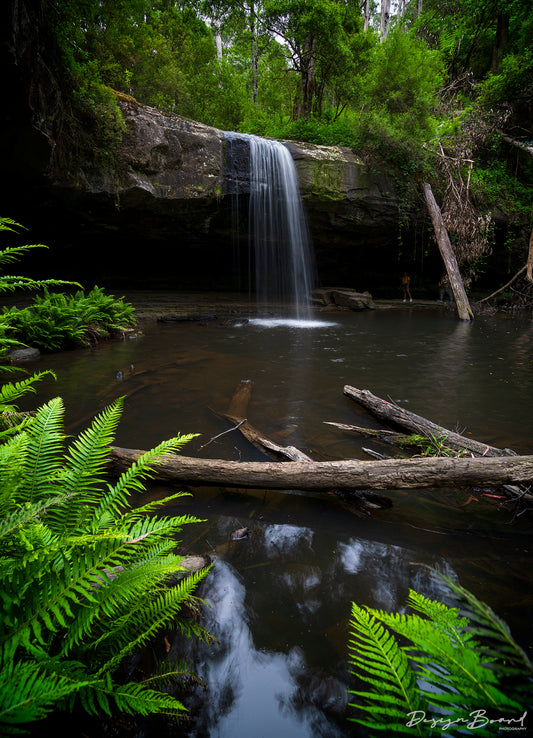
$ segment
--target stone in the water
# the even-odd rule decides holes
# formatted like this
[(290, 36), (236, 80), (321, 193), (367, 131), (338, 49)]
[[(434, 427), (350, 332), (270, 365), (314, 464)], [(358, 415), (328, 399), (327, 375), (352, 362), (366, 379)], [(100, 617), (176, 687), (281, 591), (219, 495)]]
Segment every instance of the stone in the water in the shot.
[(233, 531), (230, 535), (230, 540), (235, 541), (246, 539), (248, 536), (248, 528), (240, 528), (242, 529), (237, 529)]
[(17, 349), (10, 352), (9, 356), (12, 363), (17, 363), (29, 361), (34, 361), (40, 357), (40, 353), (39, 349), (35, 348), (25, 348), (21, 349)]

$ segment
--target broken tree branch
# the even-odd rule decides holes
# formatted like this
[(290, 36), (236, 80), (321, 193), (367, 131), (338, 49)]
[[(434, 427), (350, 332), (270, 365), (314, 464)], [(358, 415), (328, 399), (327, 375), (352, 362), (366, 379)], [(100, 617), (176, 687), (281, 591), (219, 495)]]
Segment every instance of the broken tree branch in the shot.
[(344, 431), (351, 432), (370, 437), (375, 437), (382, 441), (390, 444), (399, 446), (406, 445), (410, 446), (417, 445), (412, 442), (412, 436), (390, 430), (380, 429), (375, 429), (347, 424), (338, 423), (329, 421), (324, 421), (324, 424), (332, 426)]
[(466, 437), (445, 428), (407, 410), (374, 395), (369, 390), (363, 390), (347, 385), (343, 388), (345, 394), (360, 404), (381, 420), (398, 426), (411, 432), (437, 438), (443, 441), (447, 446), (460, 450), (466, 450), (478, 456), (508, 456), (516, 453), (509, 449), (501, 449)]
[[(494, 297), (512, 284), (526, 269), (528, 265), (523, 266), (507, 283), (494, 292), (488, 296), (478, 301), (478, 304), (486, 301)], [(531, 249), (532, 257), (532, 264), (533, 262), (533, 248)], [(533, 244), (533, 232), (532, 237), (531, 244)]]

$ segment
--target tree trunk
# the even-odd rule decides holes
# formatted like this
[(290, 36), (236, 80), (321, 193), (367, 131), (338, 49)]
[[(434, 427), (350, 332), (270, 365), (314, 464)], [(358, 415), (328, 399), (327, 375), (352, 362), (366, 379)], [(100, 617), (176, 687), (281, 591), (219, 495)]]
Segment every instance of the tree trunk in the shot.
[(305, 41), (302, 62), (302, 103), (304, 118), (311, 116), (315, 84), (315, 70), (314, 47), (314, 39), (309, 35)]
[(493, 46), (491, 70), (495, 75), (500, 71), (500, 65), (503, 55), (505, 47), (508, 41), (509, 31), (509, 12), (498, 11), (497, 22), (496, 35)]
[(533, 283), (533, 231), (531, 231), (531, 235), (529, 238), (529, 252), (527, 256), (527, 265), (526, 275), (529, 281)]
[(250, 24), (251, 46), (252, 83), (252, 93), (254, 108), (256, 107), (257, 101), (258, 77), (258, 61), (257, 40), (255, 26), (255, 20), (256, 16), (255, 9), (255, 5), (252, 1), (250, 5)]
[(376, 396), (367, 390), (361, 390), (346, 384), (343, 392), (360, 404), (381, 420), (396, 425), (413, 433), (434, 437), (438, 440), (443, 442), (446, 446), (460, 450), (466, 450), (479, 456), (502, 456), (515, 455), (512, 450), (497, 448), (463, 436), (447, 429), (390, 402)]
[(380, 35), (382, 41), (387, 37), (390, 21), (390, 0), (381, 0), (380, 27)]
[(363, 10), (364, 20), (364, 31), (367, 31), (369, 27), (370, 10), (369, 7), (369, 0), (364, 0)]
[[(533, 456), (518, 456), (494, 458), (451, 458), (445, 457), (374, 461), (349, 460), (322, 462), (240, 462), (213, 459), (207, 460), (181, 456), (176, 456), (153, 465), (157, 479), (199, 486), (209, 485), (239, 487), (255, 489), (292, 489), (316, 491), (371, 489), (377, 490), (480, 485), (495, 486), (503, 484), (530, 483), (533, 479)], [(139, 450), (111, 447), (111, 461), (109, 470), (112, 475), (117, 475), (128, 469), (144, 452)]]
[(439, 249), (442, 256), (454, 295), (460, 320), (469, 320), (473, 319), (473, 314), (464, 287), (455, 255), (451, 245), (446, 227), (444, 225), (440, 209), (433, 195), (430, 184), (423, 181), (422, 188), (426, 203), (432, 220)]

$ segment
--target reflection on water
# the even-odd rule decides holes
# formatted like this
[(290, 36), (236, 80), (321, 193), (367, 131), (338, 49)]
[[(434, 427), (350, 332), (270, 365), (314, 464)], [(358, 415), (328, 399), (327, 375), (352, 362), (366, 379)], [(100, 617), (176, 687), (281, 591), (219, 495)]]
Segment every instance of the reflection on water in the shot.
[[(207, 520), (184, 531), (183, 552), (212, 554), (217, 562), (201, 593), (207, 602), (206, 626), (218, 641), (210, 646), (182, 642), (176, 633), (172, 648), (187, 652), (208, 688), (187, 695), (191, 722), (167, 726), (167, 736), (254, 738), (278, 736), (364, 736), (348, 719), (346, 691), (351, 685), (346, 660), (351, 601), (386, 609), (403, 609), (410, 587), (429, 597), (446, 597), (423, 565), (434, 567), (471, 589), (509, 623), (514, 634), (526, 648), (531, 645), (529, 614), (533, 608), (529, 521), (498, 508), (478, 492), (471, 498), (460, 490), (388, 491), (393, 506), (361, 520), (334, 495), (201, 488), (175, 504), (166, 514), (192, 513)], [(363, 446), (390, 453), (390, 447), (335, 430), (326, 421), (376, 427), (375, 420), (342, 394), (345, 383), (371, 390), (439, 423), (495, 445), (531, 454), (533, 445), (533, 324), (529, 321), (489, 318), (462, 324), (440, 312), (339, 313), (332, 322), (306, 331), (289, 326), (194, 324), (148, 325), (142, 338), (42, 358), (37, 369), (53, 369), (58, 376), (57, 384), (43, 383), (39, 401), (59, 394), (65, 399), (69, 432), (79, 432), (94, 414), (122, 394), (127, 399), (117, 444), (144, 449), (179, 432), (201, 433), (185, 450), (186, 454), (240, 460), (263, 458), (236, 432), (221, 417), (241, 379), (253, 381), (247, 416), (250, 422), (278, 442), (298, 446), (319, 458), (367, 458)], [(230, 541), (231, 530), (248, 527), (246, 540)], [(169, 489), (153, 488), (148, 495), (164, 495)]]
[[(456, 577), (450, 566), (438, 557), (398, 545), (345, 535), (321, 528), (256, 521), (251, 526), (249, 540), (237, 545), (222, 546), (223, 558), (217, 558), (213, 572), (204, 588), (207, 605), (205, 625), (218, 642), (209, 647), (202, 645), (192, 647), (189, 653), (207, 687), (207, 693), (199, 692), (192, 706), (194, 726), (185, 732), (190, 738), (202, 736), (247, 736), (254, 734), (269, 736), (338, 736), (359, 735), (358, 728), (347, 721), (347, 689), (351, 688), (345, 662), (350, 606), (352, 599), (386, 609), (401, 607), (411, 587), (433, 597), (444, 597), (444, 590), (431, 579), (427, 569), (412, 564), (418, 557), (449, 575)], [(230, 530), (232, 518), (219, 518), (219, 530)]]
[(254, 643), (250, 621), (255, 618), (247, 612), (245, 584), (229, 563), (219, 562), (214, 569), (207, 592), (206, 600), (210, 606), (207, 615), (207, 627), (218, 642), (207, 653), (198, 654), (198, 673), (206, 681), (208, 697), (198, 711), (195, 728), (187, 734), (193, 736), (215, 735), (221, 737), (259, 735), (299, 736), (320, 735), (343, 735), (324, 715), (324, 706), (329, 702), (343, 706), (345, 702), (345, 687), (333, 679), (319, 680), (321, 698), (318, 705), (309, 702), (308, 695), (302, 693), (300, 683), (308, 678), (309, 668), (303, 650), (296, 646), (284, 651), (257, 649)]

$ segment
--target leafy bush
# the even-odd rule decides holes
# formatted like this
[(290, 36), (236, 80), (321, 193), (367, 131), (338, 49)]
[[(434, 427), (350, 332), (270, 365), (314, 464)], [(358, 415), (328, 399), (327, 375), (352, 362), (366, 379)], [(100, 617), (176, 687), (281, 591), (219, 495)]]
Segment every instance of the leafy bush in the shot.
[(87, 295), (82, 291), (77, 291), (73, 296), (45, 291), (43, 296), (37, 296), (31, 306), (21, 309), (14, 307), (4, 309), (3, 316), (5, 323), (11, 328), (11, 337), (27, 344), (47, 350), (56, 350), (81, 345), (87, 345), (101, 338), (109, 336), (112, 331), (118, 331), (135, 324), (134, 307), (111, 295), (106, 295), (102, 289), (95, 286)]
[[(72, 285), (81, 286), (77, 283), (54, 279), (42, 280), (36, 280), (28, 277), (0, 274), (0, 292), (14, 292), (20, 290), (37, 290), (52, 286), (65, 285)], [(32, 244), (5, 248), (0, 251), (0, 269), (17, 260), (31, 249), (47, 247), (42, 244)], [(5, 315), (0, 314), (0, 359), (6, 354), (10, 347), (17, 345), (21, 342), (9, 334), (12, 329), (10, 321)], [(12, 219), (5, 217), (0, 217), (0, 232), (4, 231), (13, 233), (23, 227)]]
[(162, 505), (181, 496), (181, 492), (134, 509), (130, 494), (142, 492), (154, 461), (178, 451), (192, 436), (179, 436), (162, 443), (139, 458), (113, 485), (102, 479), (110, 456), (109, 447), (121, 414), (121, 400), (104, 410), (87, 429), (65, 449), (62, 400), (57, 397), (39, 409), (30, 423), (0, 447), (0, 733), (20, 732), (25, 724), (42, 719), (53, 710), (71, 708), (78, 703), (88, 714), (110, 713), (113, 708), (132, 714), (164, 713), (178, 716), (184, 709), (179, 700), (152, 687), (153, 681), (120, 683), (116, 676), (117, 667), (149, 641), (161, 627), (170, 624), (193, 636), (207, 638), (206, 631), (186, 616), (190, 608), (196, 609), (199, 601), (192, 592), (209, 569), (190, 575), (171, 587), (168, 578), (181, 570), (182, 557), (176, 554), (176, 535), (185, 524), (198, 521), (191, 516), (163, 517), (152, 515)]
[(450, 734), (448, 730), (451, 726), (454, 734), (476, 719), (475, 735), (493, 735), (499, 723), (489, 724), (490, 717), (500, 718), (502, 713), (519, 719), (533, 699), (531, 684), (533, 668), (526, 655), (513, 639), (506, 624), (498, 618), (490, 608), (467, 590), (445, 578), (446, 582), (459, 597), (467, 617), (461, 617), (459, 608), (450, 608), (440, 602), (429, 600), (411, 589), (408, 601), (415, 614), (388, 613), (352, 603), (352, 638), (350, 642), (350, 663), (356, 677), (370, 685), (370, 691), (350, 690), (359, 700), (351, 705), (364, 714), (353, 721), (390, 735), (402, 733), (424, 736)]

